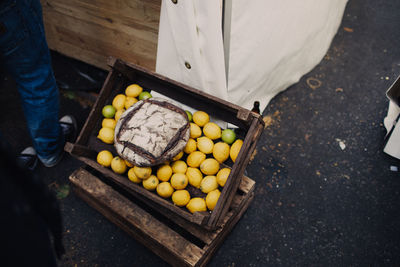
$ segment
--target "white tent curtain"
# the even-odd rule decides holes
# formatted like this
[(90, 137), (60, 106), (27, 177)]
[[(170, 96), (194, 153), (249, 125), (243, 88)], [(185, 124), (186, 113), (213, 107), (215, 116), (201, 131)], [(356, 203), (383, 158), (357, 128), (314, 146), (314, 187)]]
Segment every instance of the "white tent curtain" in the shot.
[[(156, 69), (159, 73), (173, 79), (219, 97), (246, 108), (251, 109), (255, 100), (260, 101), (260, 109), (263, 110), (275, 95), (298, 81), (306, 73), (318, 64), (326, 53), (341, 21), (347, 0), (303, 0), (299, 1), (285, 0), (276, 1), (272, 0), (228, 0), (230, 5), (229, 14), (230, 31), (224, 39), (229, 38), (229, 47), (228, 54), (224, 55), (223, 28), (223, 0), (216, 1), (194, 0), (162, 0)], [(225, 65), (225, 57), (228, 57), (229, 67)]]

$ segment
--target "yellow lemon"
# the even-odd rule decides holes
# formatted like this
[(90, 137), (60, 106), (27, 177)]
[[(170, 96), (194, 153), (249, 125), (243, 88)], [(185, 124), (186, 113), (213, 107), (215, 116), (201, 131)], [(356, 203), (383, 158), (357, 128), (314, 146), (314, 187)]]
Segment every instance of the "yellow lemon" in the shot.
[(172, 170), (171, 166), (164, 164), (159, 167), (157, 171), (157, 177), (160, 181), (165, 182), (169, 181), (169, 180), (171, 176), (173, 171)]
[(233, 162), (235, 162), (238, 155), (243, 144), (243, 140), (239, 139), (237, 139), (232, 145), (230, 149), (230, 158), (231, 158)]
[(197, 111), (193, 113), (193, 122), (197, 125), (201, 127), (202, 127), (207, 123), (209, 122), (209, 116), (206, 112), (202, 111)]
[(221, 138), (221, 130), (220, 126), (213, 122), (209, 122), (204, 125), (203, 130), (204, 135), (213, 140), (220, 138)]
[(139, 95), (143, 90), (143, 88), (137, 84), (132, 84), (128, 86), (127, 87), (125, 90), (125, 94), (129, 97), (138, 97)]
[(225, 187), (224, 186), (230, 174), (231, 170), (230, 168), (221, 168), (223, 169), (219, 170), (216, 176), (217, 180), (217, 182), (221, 187)]
[(200, 165), (200, 171), (206, 175), (213, 175), (217, 173), (220, 167), (220, 165), (218, 161), (212, 158), (206, 158)]
[(196, 151), (197, 147), (196, 142), (194, 139), (190, 138), (189, 139), (184, 149), (184, 152), (188, 154), (189, 154), (194, 151)]
[(128, 161), (126, 159), (125, 162), (127, 166), (127, 167), (131, 168), (135, 166)]
[(142, 184), (145, 189), (152, 191), (156, 189), (159, 183), (159, 181), (155, 175), (151, 175), (150, 177), (142, 181)]
[(190, 195), (188, 191), (186, 190), (176, 190), (172, 195), (172, 200), (175, 205), (182, 207), (186, 205), (190, 200)]
[(131, 167), (128, 171), (127, 175), (128, 175), (129, 180), (133, 182), (138, 184), (142, 182), (142, 179), (138, 178), (134, 172), (134, 169), (132, 168)]
[(172, 168), (173, 173), (186, 173), (187, 168), (187, 164), (183, 161), (181, 160), (177, 160), (179, 161), (174, 161), (171, 166)]
[(228, 144), (224, 142), (219, 142), (215, 144), (213, 148), (213, 156), (218, 162), (222, 163), (228, 159), (230, 154), (230, 148)]
[(115, 107), (116, 110), (120, 110), (124, 108), (125, 106), (126, 96), (123, 94), (119, 94), (115, 96), (112, 102), (112, 106)]
[(205, 176), (202, 181), (200, 186), (200, 190), (204, 193), (208, 193), (218, 188), (218, 184), (216, 178), (216, 176)]
[(205, 136), (203, 136), (198, 138), (197, 139), (197, 146), (199, 150), (200, 151), (206, 154), (209, 154), (213, 152), (213, 148), (214, 144), (212, 140), (209, 138)]
[(113, 156), (111, 152), (107, 150), (102, 150), (104, 151), (100, 151), (97, 156), (97, 162), (101, 165), (105, 167), (109, 167), (111, 166), (111, 162), (113, 158)]
[(97, 138), (98, 138), (102, 141), (107, 144), (113, 144), (114, 142), (114, 129), (108, 128), (109, 127), (105, 127), (101, 128), (98, 134)]
[(202, 131), (200, 127), (194, 123), (190, 123), (190, 138), (195, 139), (201, 136), (202, 135)]
[(104, 118), (102, 122), (102, 127), (106, 127), (108, 128), (115, 129), (116, 123), (115, 119), (111, 118)]
[(127, 96), (125, 102), (125, 106), (124, 104), (125, 109), (127, 109), (131, 106), (137, 102), (138, 102), (138, 99), (134, 97), (131, 97)]
[(156, 188), (156, 192), (159, 193), (157, 194), (164, 198), (168, 198), (173, 194), (174, 190), (170, 183), (168, 182), (162, 182), (158, 184)]
[(116, 114), (115, 112), (115, 117), (114, 118), (116, 122), (117, 122), (125, 110), (126, 109), (119, 109), (121, 110), (117, 110)]
[(141, 179), (147, 179), (151, 176), (152, 172), (152, 171), (151, 167), (144, 167), (134, 166), (133, 168), (136, 176)]
[(180, 160), (182, 157), (184, 153), (182, 150), (181, 152), (180, 152), (174, 157), (173, 157), (172, 161)]
[(186, 173), (187, 178), (188, 176), (188, 180), (189, 184), (197, 188), (201, 187), (200, 186), (200, 184), (203, 178), (203, 174), (201, 172), (198, 168), (188, 167)]
[(187, 176), (183, 173), (176, 173), (174, 174), (173, 174), (170, 181), (173, 188), (178, 190), (183, 189), (187, 186), (188, 182), (188, 180)]
[(199, 167), (202, 162), (206, 159), (206, 155), (202, 152), (200, 151), (195, 151), (191, 153), (190, 153), (187, 158), (186, 161), (188, 166), (193, 167)]
[(204, 199), (202, 198), (201, 198), (198, 197), (190, 199), (190, 200), (186, 206), (186, 207), (191, 213), (203, 211), (207, 211), (206, 203)]
[(206, 201), (206, 205), (209, 210), (213, 210), (215, 207), (217, 203), (221, 193), (218, 189), (215, 189), (207, 194), (205, 201)]
[(124, 160), (118, 156), (117, 156), (113, 158), (111, 162), (111, 168), (114, 172), (118, 174), (122, 174), (126, 172), (127, 168), (127, 167)]

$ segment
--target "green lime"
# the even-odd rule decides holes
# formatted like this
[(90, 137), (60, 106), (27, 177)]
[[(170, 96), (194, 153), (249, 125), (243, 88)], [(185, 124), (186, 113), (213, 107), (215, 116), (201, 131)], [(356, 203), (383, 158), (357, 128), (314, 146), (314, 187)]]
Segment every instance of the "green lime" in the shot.
[(138, 100), (143, 100), (145, 99), (152, 98), (152, 95), (147, 91), (142, 91), (144, 92), (140, 93), (138, 98), (140, 99)]
[(230, 129), (226, 129), (222, 131), (221, 136), (222, 141), (228, 144), (232, 144), (235, 140), (236, 139), (236, 135), (234, 131)]
[(102, 111), (102, 115), (106, 118), (113, 118), (116, 112), (116, 109), (111, 105), (107, 105), (103, 107)]
[(189, 122), (192, 122), (192, 117), (193, 117), (191, 112), (187, 110), (185, 110), (186, 113), (188, 117)]

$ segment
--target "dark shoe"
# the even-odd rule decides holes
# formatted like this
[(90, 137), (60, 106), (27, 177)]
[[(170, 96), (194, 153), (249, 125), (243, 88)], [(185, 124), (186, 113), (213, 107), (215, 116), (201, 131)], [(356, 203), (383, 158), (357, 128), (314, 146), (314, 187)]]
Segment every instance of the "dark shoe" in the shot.
[[(62, 133), (64, 137), (65, 142), (74, 142), (76, 138), (77, 132), (77, 125), (76, 121), (74, 117), (70, 115), (64, 115), (59, 121)], [(41, 160), (42, 163), (45, 167), (50, 168), (55, 166), (62, 160), (64, 153), (63, 148), (61, 148), (61, 150), (55, 155), (50, 159), (46, 160), (48, 161)]]
[(59, 121), (62, 131), (63, 134), (66, 142), (74, 142), (76, 138), (77, 134), (77, 126), (76, 119), (71, 115), (64, 115)]
[(33, 171), (35, 168), (37, 164), (38, 160), (36, 152), (34, 148), (32, 147), (26, 147), (17, 157), (17, 165), (21, 168), (25, 170)]

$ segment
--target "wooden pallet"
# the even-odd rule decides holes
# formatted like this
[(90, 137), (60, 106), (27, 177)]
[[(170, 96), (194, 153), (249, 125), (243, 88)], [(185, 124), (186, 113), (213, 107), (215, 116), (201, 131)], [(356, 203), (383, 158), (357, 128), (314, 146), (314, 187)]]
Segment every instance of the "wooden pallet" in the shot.
[(107, 184), (98, 177), (89, 169), (80, 168), (70, 175), (70, 180), (77, 195), (115, 224), (151, 250), (156, 254), (167, 262), (174, 266), (205, 266), (241, 217), (248, 207), (254, 196), (254, 192), (255, 182), (249, 178), (244, 176), (235, 195), (229, 210), (225, 216), (223, 222), (219, 228), (213, 231), (208, 231), (198, 225), (189, 222), (178, 217), (173, 221), (157, 213), (157, 211), (145, 206), (142, 202), (136, 201), (118, 190), (118, 188)]

